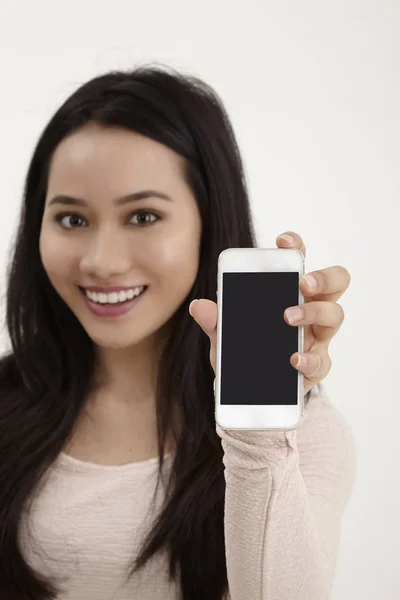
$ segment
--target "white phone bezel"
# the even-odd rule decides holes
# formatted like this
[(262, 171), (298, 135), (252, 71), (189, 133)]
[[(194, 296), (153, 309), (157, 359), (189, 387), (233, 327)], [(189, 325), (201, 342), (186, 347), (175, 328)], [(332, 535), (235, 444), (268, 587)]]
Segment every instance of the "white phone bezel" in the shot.
[[(304, 375), (298, 370), (298, 401), (296, 405), (220, 405), (220, 381), (222, 332), (218, 324), (222, 322), (223, 289), (222, 284), (222, 277), (224, 272), (284, 272), (293, 271), (299, 273), (299, 280), (304, 275), (305, 263), (305, 258), (302, 252), (295, 248), (230, 248), (221, 252), (218, 259), (218, 289), (217, 294), (218, 314), (217, 337), (216, 374), (214, 383), (215, 401), (215, 416), (217, 424), (224, 429), (251, 430), (289, 430), (297, 428), (301, 424), (304, 407)], [(298, 327), (298, 351), (302, 352), (304, 348), (304, 327)], [(304, 304), (304, 299), (299, 288), (299, 299), (298, 304)]]

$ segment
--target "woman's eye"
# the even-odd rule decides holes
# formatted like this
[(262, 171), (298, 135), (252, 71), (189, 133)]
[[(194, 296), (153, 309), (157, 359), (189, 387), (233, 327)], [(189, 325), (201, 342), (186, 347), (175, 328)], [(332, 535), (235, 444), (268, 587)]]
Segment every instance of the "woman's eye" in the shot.
[(55, 216), (56, 220), (63, 227), (67, 229), (79, 228), (84, 221), (79, 215), (70, 214), (66, 213), (63, 213)]
[[(138, 217), (138, 223), (133, 223), (135, 224), (142, 225), (146, 225), (150, 224), (156, 220), (156, 221), (160, 218), (156, 214), (149, 211), (141, 211), (143, 212), (138, 212), (131, 216), (133, 220), (136, 217)], [(152, 220), (146, 220), (146, 217), (150, 217), (148, 216), (152, 216), (156, 219)]]

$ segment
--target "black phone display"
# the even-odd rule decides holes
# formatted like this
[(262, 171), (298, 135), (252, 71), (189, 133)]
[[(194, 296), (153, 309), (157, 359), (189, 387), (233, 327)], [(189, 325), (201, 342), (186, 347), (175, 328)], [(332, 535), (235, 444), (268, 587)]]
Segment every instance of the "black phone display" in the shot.
[(299, 350), (299, 327), (288, 325), (284, 319), (284, 312), (288, 307), (299, 305), (299, 272), (223, 272), (222, 277), (221, 366), (220, 377), (220, 405), (297, 405), (298, 399), (299, 372), (289, 363), (291, 355)]

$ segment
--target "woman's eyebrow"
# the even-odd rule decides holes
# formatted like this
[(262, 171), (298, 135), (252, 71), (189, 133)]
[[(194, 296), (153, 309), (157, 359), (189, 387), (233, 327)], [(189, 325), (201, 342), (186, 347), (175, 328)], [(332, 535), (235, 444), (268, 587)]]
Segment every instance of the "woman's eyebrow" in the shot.
[[(126, 195), (115, 199), (113, 202), (117, 207), (133, 201), (136, 201), (152, 197), (157, 197), (168, 201), (172, 201), (172, 198), (165, 193), (154, 190), (143, 190)], [(49, 202), (49, 206), (55, 204), (79, 206), (88, 206), (88, 204), (85, 200), (62, 194), (61, 195), (57, 195)]]

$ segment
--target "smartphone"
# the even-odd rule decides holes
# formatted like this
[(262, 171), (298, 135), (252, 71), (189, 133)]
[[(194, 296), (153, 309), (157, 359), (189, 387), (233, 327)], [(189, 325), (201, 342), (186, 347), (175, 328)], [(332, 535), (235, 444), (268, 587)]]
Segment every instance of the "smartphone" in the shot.
[(218, 277), (217, 298), (218, 310), (217, 333), (216, 375), (214, 383), (216, 423), (224, 429), (273, 430), (288, 430), (297, 428), (302, 420), (304, 401), (304, 376), (289, 363), (292, 353), (303, 351), (304, 337), (304, 327), (288, 325), (284, 319), (284, 313), (287, 308), (304, 302), (299, 286), (300, 279), (304, 273), (305, 257), (299, 249), (265, 248), (229, 248), (220, 253), (218, 261)]

